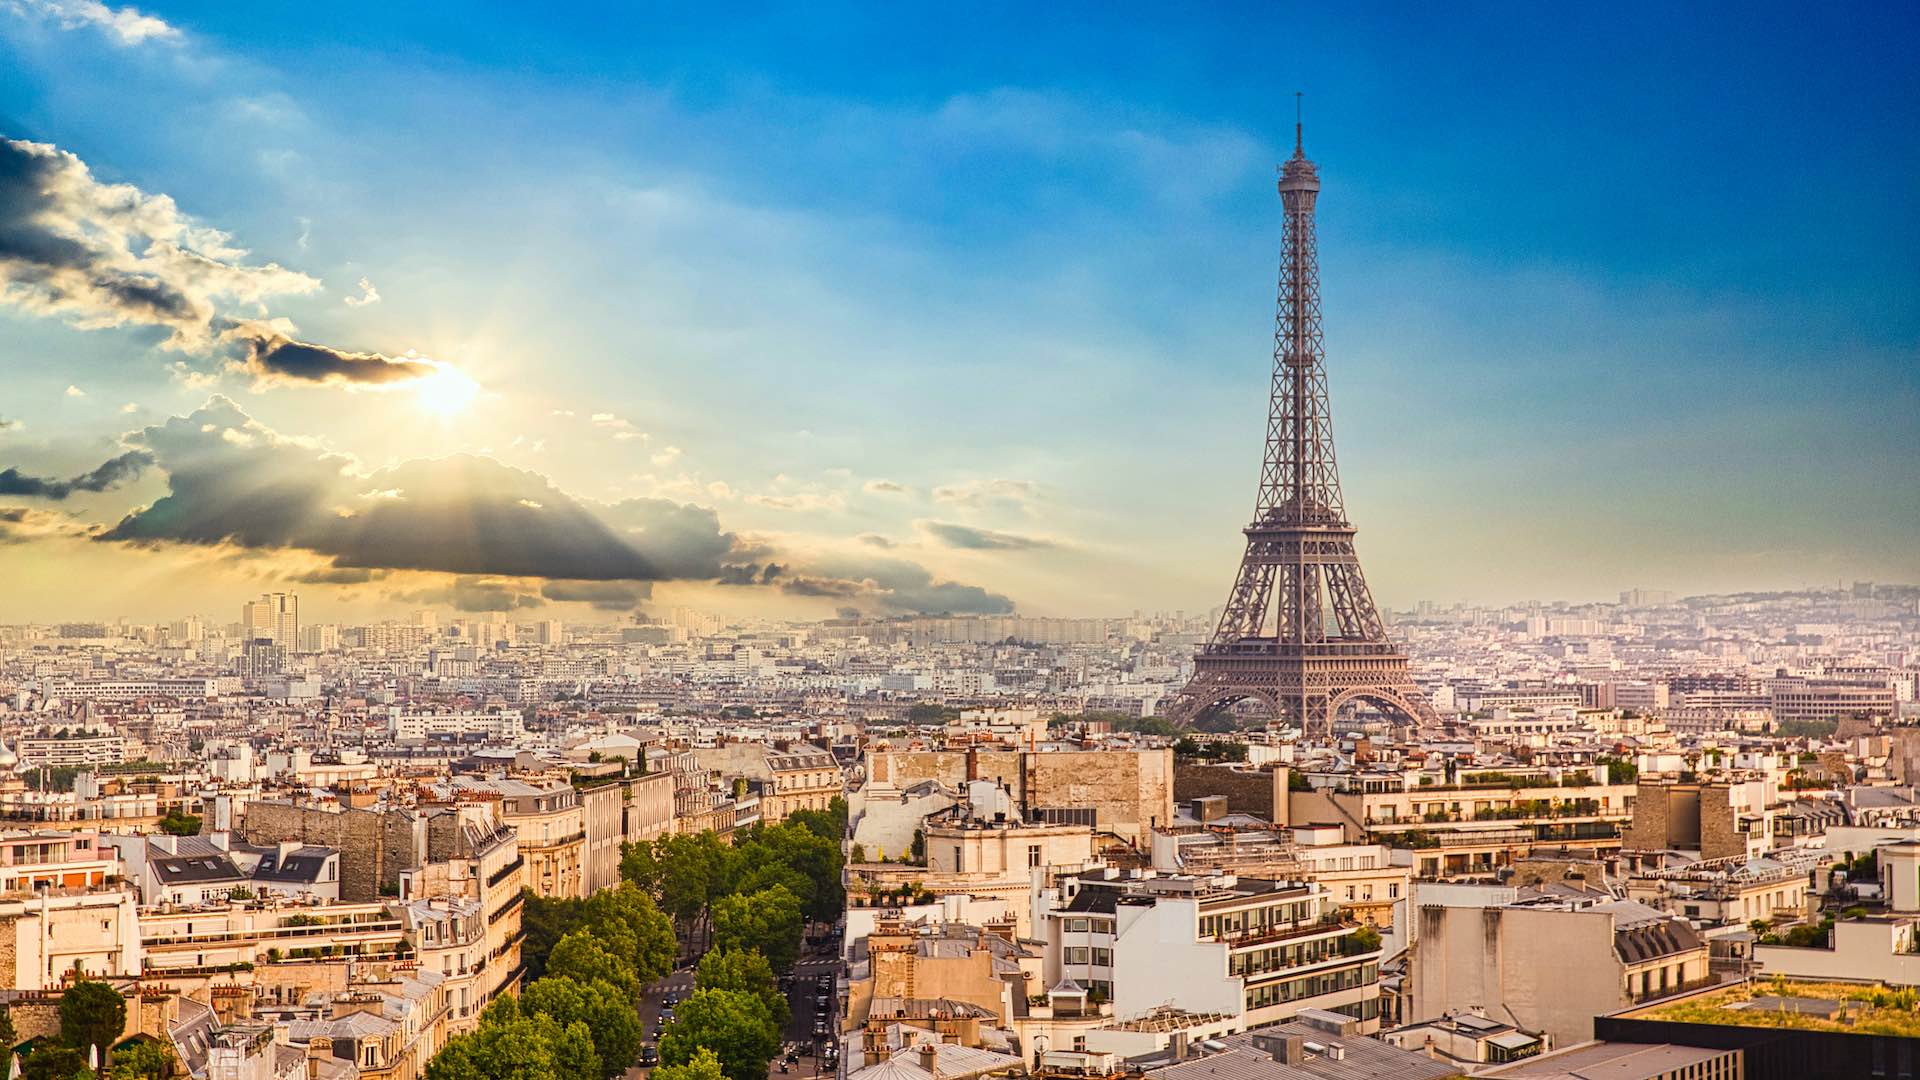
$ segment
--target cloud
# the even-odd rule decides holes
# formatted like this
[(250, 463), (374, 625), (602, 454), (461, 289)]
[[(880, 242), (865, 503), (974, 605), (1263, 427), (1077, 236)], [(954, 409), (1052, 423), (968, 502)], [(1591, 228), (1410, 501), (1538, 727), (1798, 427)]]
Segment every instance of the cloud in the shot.
[(12, 467), (0, 471), (0, 494), (62, 500), (77, 492), (102, 492), (135, 478), (155, 461), (152, 454), (142, 450), (133, 450), (112, 458), (86, 473), (64, 480), (45, 479), (24, 474)]
[[(639, 430), (629, 421), (611, 413), (594, 413), (590, 418), (592, 424), (610, 430), (614, 439), (624, 441), (637, 439), (645, 441), (649, 437)], [(574, 415), (571, 410), (555, 410), (554, 415), (570, 417)]]
[(525, 592), (514, 582), (467, 577), (458, 577), (445, 586), (397, 593), (394, 598), (410, 603), (425, 604), (444, 604), (464, 612), (500, 612), (544, 606), (545, 601), (542, 597)]
[(67, 516), (55, 512), (20, 506), (0, 506), (0, 546), (19, 544), (57, 537), (72, 537), (86, 534), (88, 529)]
[(362, 293), (358, 296), (348, 296), (343, 299), (346, 306), (355, 307), (365, 306), (379, 303), (381, 299), (380, 293), (367, 277), (362, 277), (357, 283)]
[(4, 417), (0, 417), (0, 431), (18, 429), (24, 426), (23, 422), (15, 419), (11, 419)]
[(1038, 495), (1038, 486), (1031, 481), (1001, 478), (995, 478), (935, 487), (932, 492), (934, 499), (939, 502), (975, 509), (996, 505), (1024, 508)]
[(363, 584), (385, 577), (386, 571), (366, 568), (320, 568), (289, 575), (287, 579), (292, 582), (302, 584), (350, 585)]
[(863, 490), (870, 494), (905, 494), (910, 493), (910, 489), (905, 485), (889, 480), (876, 478), (867, 481), (863, 486)]
[(73, 384), (69, 384), (64, 391), (65, 396), (75, 398), (81, 398), (87, 396), (85, 391)]
[(965, 525), (934, 520), (919, 520), (914, 523), (917, 529), (948, 547), (971, 550), (1031, 550), (1056, 546), (1052, 540), (973, 527)]
[(271, 263), (252, 267), (239, 261), (246, 255), (225, 232), (196, 224), (165, 195), (150, 195), (128, 184), (101, 184), (77, 156), (46, 144), (0, 139), (0, 299), (31, 313), (58, 316), (85, 330), (130, 325), (165, 327), (172, 347), (194, 351), (209, 349), (217, 334), (215, 315), (225, 306), (256, 305), (273, 296), (311, 292), (320, 286), (316, 279)]
[(1012, 599), (974, 585), (938, 580), (923, 566), (897, 558), (860, 559), (841, 556), (824, 558), (808, 565), (804, 571), (782, 582), (781, 589), (789, 595), (854, 600), (861, 606), (891, 613), (1005, 614), (1015, 610)]
[(0, 7), (23, 15), (49, 17), (64, 29), (97, 28), (123, 46), (135, 46), (152, 40), (177, 42), (182, 36), (180, 30), (157, 17), (143, 13), (130, 6), (114, 9), (97, 0), (0, 0)]
[(841, 492), (797, 492), (792, 494), (750, 494), (744, 497), (746, 502), (772, 509), (795, 512), (824, 512), (845, 510), (846, 498)]
[(548, 581), (541, 586), (541, 596), (550, 601), (589, 603), (595, 610), (626, 611), (635, 609), (650, 596), (650, 589), (647, 585), (615, 582), (576, 581)]
[[(179, 211), (171, 197), (146, 193), (131, 185), (100, 183), (77, 156), (46, 144), (0, 139), (0, 301), (30, 313), (62, 318), (82, 330), (139, 325), (166, 330), (165, 347), (196, 354), (238, 348), (237, 364), (268, 381), (301, 384), (383, 384), (432, 376), (439, 364), (369, 352), (356, 352), (294, 340), (292, 323), (259, 315), (269, 298), (314, 292), (322, 284), (314, 277), (273, 264), (247, 265), (229, 234), (200, 224)], [(378, 297), (363, 278), (364, 304)]]
[(890, 549), (898, 546), (895, 541), (883, 535), (874, 533), (863, 533), (856, 538), (860, 543), (870, 546), (885, 549)]
[(334, 567), (431, 571), (481, 576), (644, 581), (718, 578), (733, 544), (712, 511), (655, 499), (630, 500), (609, 509), (605, 520), (538, 474), (472, 455), (414, 460), (367, 472), (352, 458), (276, 432), (247, 415), (231, 400), (218, 395), (188, 417), (176, 417), (128, 436), (127, 444), (150, 453), (168, 478), (169, 494), (121, 519), (102, 539), (134, 543), (174, 543), (302, 550), (328, 558)]
[(390, 357), (377, 353), (355, 353), (291, 339), (272, 326), (252, 321), (234, 324), (223, 336), (244, 344), (243, 367), (266, 380), (300, 383), (339, 383), (365, 385), (409, 381), (433, 374), (439, 366), (429, 361)]

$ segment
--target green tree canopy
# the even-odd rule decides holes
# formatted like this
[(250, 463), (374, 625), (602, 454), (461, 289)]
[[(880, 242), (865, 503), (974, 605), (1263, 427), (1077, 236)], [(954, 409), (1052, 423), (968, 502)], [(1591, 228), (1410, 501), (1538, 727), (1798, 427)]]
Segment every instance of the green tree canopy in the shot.
[(157, 824), (162, 831), (175, 836), (194, 836), (199, 834), (202, 826), (202, 820), (200, 816), (184, 814), (177, 810), (170, 810)]
[(84, 1059), (90, 1047), (98, 1047), (101, 1061), (105, 1062), (108, 1049), (121, 1038), (125, 1030), (127, 1013), (127, 1001), (117, 989), (101, 980), (80, 979), (68, 987), (62, 995), (59, 1007), (60, 1039), (78, 1050)]
[(713, 943), (716, 948), (757, 950), (763, 954), (776, 971), (789, 971), (797, 959), (803, 931), (802, 903), (784, 886), (776, 886), (755, 893), (723, 897), (713, 907)]
[(112, 1063), (106, 1074), (108, 1080), (167, 1080), (172, 1074), (176, 1058), (169, 1044), (156, 1039), (138, 1038), (123, 1044), (114, 1050)]
[(787, 998), (780, 992), (776, 975), (766, 957), (757, 951), (728, 948), (717, 948), (708, 952), (701, 960), (695, 974), (695, 988), (700, 989), (724, 989), (754, 994), (765, 1004), (777, 1028), (784, 1028), (791, 1016)]
[(621, 1074), (635, 1063), (644, 1035), (632, 998), (618, 986), (603, 979), (584, 984), (568, 977), (549, 975), (527, 986), (520, 997), (520, 1009), (528, 1016), (545, 1015), (566, 1027), (578, 1022), (586, 1025), (605, 1076), (610, 1078)]
[(84, 1080), (93, 1076), (84, 1053), (70, 1046), (63, 1046), (49, 1043), (40, 1045), (22, 1061), (22, 1080)]
[(696, 1050), (693, 1057), (683, 1065), (663, 1065), (655, 1069), (651, 1075), (652, 1080), (727, 1080), (721, 1061), (711, 1049), (701, 1047)]
[(490, 1006), (473, 1032), (451, 1038), (427, 1065), (426, 1080), (580, 1080), (603, 1075), (590, 1033), (580, 1021), (563, 1028), (552, 1016), (523, 1016), (514, 1008), (497, 1009)]
[(646, 892), (637, 886), (623, 882), (620, 886), (596, 892), (584, 902), (584, 927), (617, 955), (629, 960), (637, 976), (645, 983), (660, 978), (672, 971), (677, 943), (671, 922)]
[(693, 992), (677, 1009), (676, 1016), (661, 1038), (659, 1050), (663, 1065), (680, 1066), (691, 1064), (700, 1048), (709, 1049), (718, 1057), (727, 1080), (765, 1080), (767, 1068), (779, 1048), (779, 1031), (764, 1004), (755, 994), (730, 990), (706, 989)]
[(584, 929), (570, 932), (554, 946), (546, 966), (547, 977), (559, 976), (583, 984), (604, 981), (616, 987), (630, 1002), (639, 1000), (643, 986), (632, 965), (609, 949), (596, 935)]

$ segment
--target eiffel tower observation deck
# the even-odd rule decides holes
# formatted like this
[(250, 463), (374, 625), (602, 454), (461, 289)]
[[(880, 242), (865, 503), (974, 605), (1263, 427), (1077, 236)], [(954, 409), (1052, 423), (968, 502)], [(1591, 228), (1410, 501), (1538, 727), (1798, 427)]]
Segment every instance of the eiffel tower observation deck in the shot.
[(1266, 703), (1278, 720), (1296, 725), (1306, 734), (1330, 733), (1335, 716), (1351, 703), (1368, 702), (1418, 724), (1438, 721), (1410, 674), (1406, 656), (1388, 636), (1365, 581), (1354, 546), (1355, 529), (1347, 518), (1338, 480), (1325, 369), (1314, 211), (1321, 184), (1316, 165), (1304, 155), (1301, 128), (1297, 123), (1295, 154), (1282, 166), (1278, 187), (1284, 210), (1283, 245), (1265, 450), (1253, 520), (1245, 529), (1247, 548), (1218, 626), (1195, 660), (1195, 675), (1165, 710), (1168, 718), (1183, 724), (1250, 698)]

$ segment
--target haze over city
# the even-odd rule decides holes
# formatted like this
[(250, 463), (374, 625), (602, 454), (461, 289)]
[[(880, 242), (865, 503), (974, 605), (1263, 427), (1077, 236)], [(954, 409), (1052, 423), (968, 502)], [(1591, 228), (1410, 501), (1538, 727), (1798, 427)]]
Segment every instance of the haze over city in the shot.
[(10, 621), (223, 612), (264, 589), (299, 588), (312, 616), (370, 620), (424, 605), (575, 616), (684, 604), (776, 618), (926, 612), (1097, 615), (1219, 605), (1257, 480), (1280, 224), (1272, 168), (1291, 151), (1296, 91), (1327, 190), (1319, 203), (1327, 366), (1349, 506), (1381, 605), (1607, 598), (1630, 587), (1725, 593), (1920, 576), (1920, 379), (1913, 65), (1903, 61), (1912, 12), (1861, 7), (1808, 27), (1795, 7), (1764, 7), (1731, 26), (1692, 12), (1336, 18), (1304, 9), (1121, 20), (997, 11), (911, 16), (885, 27), (854, 6), (725, 22), (657, 13), (570, 13), (508, 30), (504, 13), (353, 4), (313, 10), (140, 9), (37, 0), (0, 6), (0, 367), (0, 594)]

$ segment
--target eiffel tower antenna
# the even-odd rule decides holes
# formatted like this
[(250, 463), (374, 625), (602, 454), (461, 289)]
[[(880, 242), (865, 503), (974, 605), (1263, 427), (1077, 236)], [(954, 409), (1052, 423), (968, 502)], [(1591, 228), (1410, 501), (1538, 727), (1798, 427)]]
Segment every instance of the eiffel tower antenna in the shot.
[(1296, 148), (1281, 168), (1278, 188), (1285, 212), (1265, 453), (1244, 557), (1217, 629), (1196, 657), (1194, 677), (1167, 707), (1166, 716), (1183, 724), (1244, 699), (1259, 699), (1306, 734), (1331, 734), (1334, 717), (1350, 702), (1370, 701), (1417, 723), (1436, 723), (1438, 719), (1409, 674), (1407, 658), (1388, 637), (1361, 570), (1353, 542), (1356, 530), (1346, 517), (1336, 465), (1325, 367), (1314, 212), (1321, 185), (1316, 165), (1304, 155), (1300, 95), (1296, 94)]

